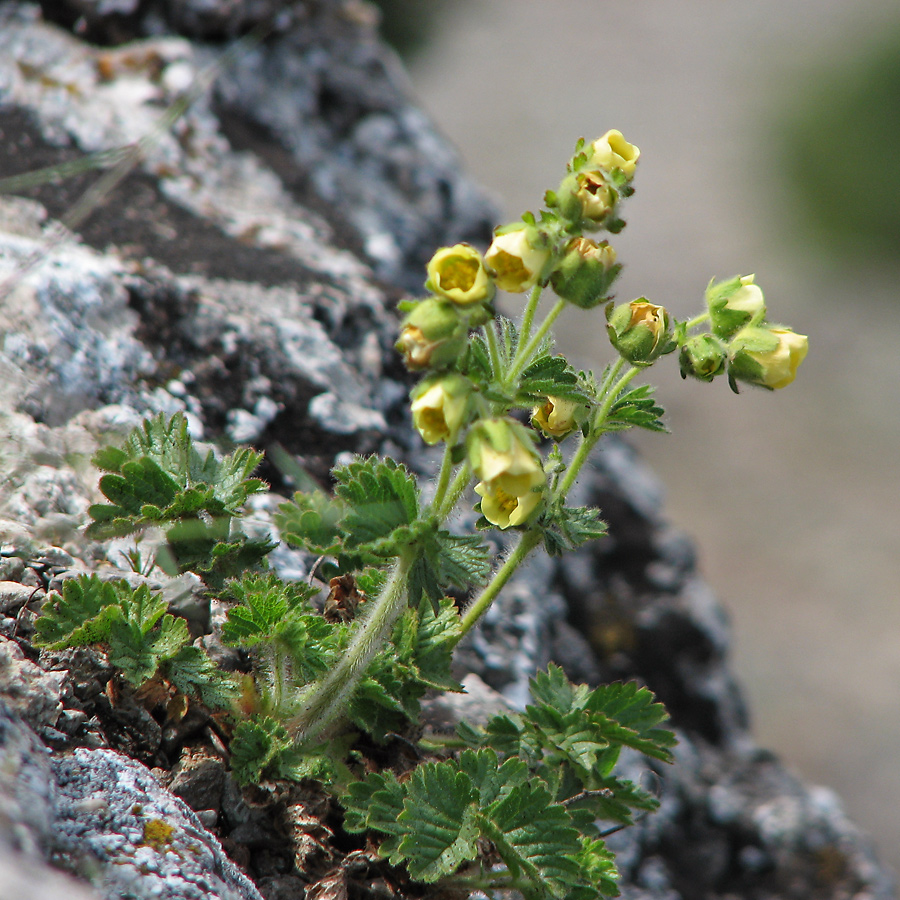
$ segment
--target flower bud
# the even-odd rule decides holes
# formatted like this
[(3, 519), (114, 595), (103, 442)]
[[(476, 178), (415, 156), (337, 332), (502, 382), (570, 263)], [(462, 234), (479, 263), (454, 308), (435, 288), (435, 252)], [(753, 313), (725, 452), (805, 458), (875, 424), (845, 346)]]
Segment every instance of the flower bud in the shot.
[(619, 130), (611, 130), (593, 142), (587, 150), (590, 164), (603, 167), (608, 170), (620, 169), (629, 181), (634, 177), (636, 165), (640, 155), (639, 148), (627, 142)]
[(687, 340), (682, 347), (679, 356), (679, 363), (682, 379), (690, 376), (708, 382), (724, 372), (727, 359), (727, 351), (721, 340), (710, 333), (695, 335)]
[(428, 378), (415, 388), (412, 393), (411, 410), (414, 424), (427, 444), (435, 444), (442, 440), (455, 443), (461, 429), (466, 423), (472, 386), (467, 379), (457, 373), (450, 373), (445, 375)]
[(481, 512), (488, 521), (502, 529), (523, 525), (535, 514), (542, 500), (542, 493), (546, 485), (546, 478), (540, 457), (535, 450), (531, 436), (523, 426), (510, 419), (479, 420), (471, 429), (467, 441), (467, 454), (474, 473), (480, 480), (475, 490), (481, 497)]
[(611, 342), (625, 360), (635, 365), (649, 365), (661, 355), (675, 348), (671, 339), (669, 317), (665, 308), (651, 303), (644, 298), (640, 298), (612, 309), (612, 303), (608, 307), (607, 328)]
[(592, 308), (605, 300), (611, 285), (621, 269), (621, 265), (616, 263), (616, 251), (606, 242), (596, 243), (590, 239), (579, 237), (571, 240), (566, 247), (562, 258), (552, 273), (550, 280), (554, 290), (559, 297), (583, 309)]
[(532, 425), (537, 428), (547, 437), (559, 441), (581, 426), (587, 416), (588, 410), (585, 404), (566, 399), (549, 396), (544, 404), (533, 409), (531, 420)]
[(561, 215), (569, 221), (585, 228), (598, 228), (610, 214), (616, 205), (618, 194), (610, 185), (601, 171), (581, 171), (567, 176), (563, 181), (558, 192), (556, 201)]
[(452, 303), (435, 297), (420, 301), (403, 320), (399, 338), (394, 348), (404, 356), (404, 362), (408, 369), (413, 370), (445, 368), (457, 360), (465, 346), (468, 333), (466, 322), (459, 314)]
[(726, 340), (734, 336), (739, 330), (748, 325), (761, 323), (765, 319), (766, 309), (762, 290), (754, 283), (754, 274), (741, 276), (711, 285), (706, 290), (706, 300), (713, 332), (718, 336)]
[(771, 325), (764, 327), (747, 327), (738, 332), (730, 346), (729, 379), (734, 387), (735, 380), (762, 386), (771, 389), (780, 389), (790, 384), (795, 378), (797, 370), (808, 352), (808, 337), (784, 327)]
[(489, 301), (493, 298), (495, 288), (486, 270), (480, 252), (465, 242), (449, 247), (440, 248), (434, 255), (427, 266), (428, 279), (425, 284), (425, 288), (462, 306)]
[(511, 292), (524, 292), (536, 284), (551, 256), (551, 250), (546, 244), (546, 240), (535, 226), (524, 223), (517, 223), (499, 230), (484, 257), (485, 264), (492, 273), (497, 286), (503, 290)]

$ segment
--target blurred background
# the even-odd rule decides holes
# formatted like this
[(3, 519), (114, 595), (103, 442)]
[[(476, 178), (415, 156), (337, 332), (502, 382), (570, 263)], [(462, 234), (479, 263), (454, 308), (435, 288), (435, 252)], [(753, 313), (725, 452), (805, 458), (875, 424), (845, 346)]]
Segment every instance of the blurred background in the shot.
[[(838, 789), (851, 816), (876, 839), (884, 859), (900, 869), (900, 511), (898, 504), (900, 351), (900, 4), (893, 0), (758, 0), (750, 4), (705, 0), (649, 0), (624, 5), (589, 0), (384, 0), (386, 35), (402, 48), (421, 103), (458, 147), (470, 172), (498, 196), (509, 218), (539, 207), (544, 190), (556, 187), (579, 135), (589, 140), (614, 127), (642, 149), (634, 196), (624, 208), (627, 229), (612, 241), (625, 265), (618, 300), (644, 295), (685, 318), (698, 312), (708, 279), (755, 272), (773, 317), (810, 336), (810, 355), (786, 391), (731, 394), (726, 383), (681, 382), (673, 356), (652, 370), (673, 433), (634, 438), (667, 487), (669, 517), (697, 540), (703, 572), (733, 616), (735, 667), (749, 702), (756, 736), (805, 778)], [(571, 310), (561, 321), (563, 347), (585, 365), (601, 367), (609, 355), (601, 314)]]

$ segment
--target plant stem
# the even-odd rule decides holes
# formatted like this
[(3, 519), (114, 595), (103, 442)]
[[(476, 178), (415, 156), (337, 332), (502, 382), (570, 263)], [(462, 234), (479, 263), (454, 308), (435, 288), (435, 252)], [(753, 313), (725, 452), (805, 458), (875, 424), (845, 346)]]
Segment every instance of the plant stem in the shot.
[(452, 469), (451, 446), (445, 445), (438, 482), (430, 505), (433, 512), (441, 508), (450, 480)]
[(502, 364), (497, 342), (497, 335), (493, 320), (482, 327), (487, 341), (492, 366), (495, 378), (500, 379), (503, 377)]
[[(583, 438), (570, 463), (565, 476), (560, 485), (558, 490), (560, 498), (564, 499), (571, 488), (590, 453), (604, 432), (603, 426), (616, 399), (624, 388), (640, 371), (640, 367), (632, 366), (611, 388), (607, 388), (603, 402), (596, 413), (590, 430), (587, 437)], [(624, 360), (620, 359), (613, 367), (604, 385), (609, 384), (624, 364)]]
[(543, 288), (538, 284), (533, 287), (531, 292), (523, 314), (522, 325), (520, 331), (520, 346), (529, 340), (535, 314), (539, 303)]
[(566, 301), (558, 300), (549, 313), (537, 331), (523, 348), (524, 333), (521, 338), (519, 349), (504, 381), (507, 386), (511, 385), (518, 376), (531, 360), (543, 340), (549, 332), (553, 324), (566, 306)]
[(345, 712), (354, 691), (376, 653), (381, 650), (396, 620), (406, 605), (405, 595), (409, 573), (414, 557), (409, 551), (403, 551), (397, 560), (385, 585), (366, 618), (360, 621), (347, 649), (334, 668), (312, 685), (302, 700), (302, 710), (285, 724), (297, 743), (309, 743), (317, 738)]
[(686, 331), (699, 325), (710, 319), (710, 315), (708, 311), (696, 316), (685, 323)]
[(522, 533), (520, 539), (503, 564), (479, 596), (467, 609), (460, 623), (457, 641), (471, 629), (489, 607), (499, 592), (503, 588), (517, 568), (531, 551), (540, 541), (540, 534), (534, 530)]
[(468, 485), (471, 477), (469, 465), (466, 461), (457, 472), (453, 481), (446, 493), (440, 506), (433, 505), (432, 509), (440, 522), (447, 518), (455, 507), (459, 497)]

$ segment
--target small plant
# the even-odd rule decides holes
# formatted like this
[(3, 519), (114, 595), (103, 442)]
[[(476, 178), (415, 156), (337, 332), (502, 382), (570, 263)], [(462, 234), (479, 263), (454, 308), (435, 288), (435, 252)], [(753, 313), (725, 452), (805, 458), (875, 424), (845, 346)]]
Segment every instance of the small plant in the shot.
[[(424, 692), (461, 690), (451, 673), (453, 649), (478, 622), (524, 559), (539, 546), (556, 557), (605, 534), (600, 510), (568, 506), (568, 494), (603, 434), (635, 427), (665, 431), (651, 386), (633, 386), (633, 379), (660, 358), (676, 351), (682, 376), (778, 389), (791, 383), (807, 351), (807, 338), (768, 320), (763, 294), (750, 275), (708, 285), (703, 312), (682, 323), (645, 297), (615, 306), (609, 294), (621, 267), (609, 242), (587, 238), (588, 233), (621, 231), (620, 205), (631, 193), (639, 150), (612, 130), (589, 145), (580, 140), (559, 190), (547, 193), (545, 209), (499, 229), (485, 256), (466, 243), (439, 249), (428, 264), (425, 299), (403, 301), (398, 349), (408, 369), (423, 376), (411, 393), (411, 420), (426, 443), (445, 446), (433, 489), (426, 493), (408, 469), (391, 459), (358, 458), (333, 470), (334, 490), (297, 492), (275, 519), (283, 540), (306, 551), (330, 589), (283, 581), (266, 566), (271, 543), (245, 537), (239, 521), (246, 500), (265, 486), (251, 475), (261, 456), (245, 449), (220, 459), (196, 452), (183, 416), (148, 420), (118, 449), (106, 449), (96, 456), (106, 503), (93, 506), (88, 534), (102, 539), (160, 528), (165, 539), (155, 558), (166, 573), (194, 571), (229, 608), (220, 638), (253, 658), (252, 680), (221, 672), (188, 637), (186, 625), (146, 589), (85, 578), (69, 583), (46, 604), (36, 632), (45, 647), (103, 644), (125, 680), (136, 686), (152, 682), (232, 715), (230, 752), (234, 773), (244, 784), (271, 778), (316, 778), (335, 794), (345, 810), (345, 832), (369, 834), (382, 856), (418, 882), (469, 891), (517, 890), (530, 900), (584, 900), (617, 893), (614, 860), (603, 842), (604, 828), (626, 826), (658, 801), (614, 771), (623, 747), (669, 763), (675, 737), (665, 729), (666, 712), (647, 689), (634, 684), (575, 687), (555, 665), (531, 680), (532, 703), (520, 712), (495, 716), (483, 729), (461, 724), (456, 737), (417, 743), (421, 762), (408, 771), (360, 765), (359, 736), (380, 744), (406, 734), (412, 742)], [(599, 374), (577, 371), (553, 349), (551, 326), (567, 306), (605, 310), (604, 326), (617, 356)], [(477, 531), (497, 529), (507, 534), (507, 549), (499, 565), (480, 534), (459, 534), (451, 520), (475, 481)], [(492, 304), (497, 290), (530, 294), (519, 322), (500, 317)], [(539, 320), (540, 296), (549, 285), (558, 299)], [(459, 611), (448, 592), (470, 597)]]

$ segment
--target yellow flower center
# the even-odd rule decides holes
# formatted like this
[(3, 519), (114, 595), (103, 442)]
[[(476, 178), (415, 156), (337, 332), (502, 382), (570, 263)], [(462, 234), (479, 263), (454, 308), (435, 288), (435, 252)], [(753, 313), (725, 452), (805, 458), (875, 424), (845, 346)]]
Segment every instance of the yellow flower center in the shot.
[(452, 257), (444, 262), (439, 272), (440, 286), (446, 290), (458, 289), (464, 292), (470, 291), (475, 283), (479, 268), (478, 261), (470, 258), (458, 257)]
[(498, 281), (502, 283), (518, 283), (527, 281), (532, 274), (526, 267), (520, 257), (511, 254), (499, 248), (491, 258), (491, 266), (497, 274)]

